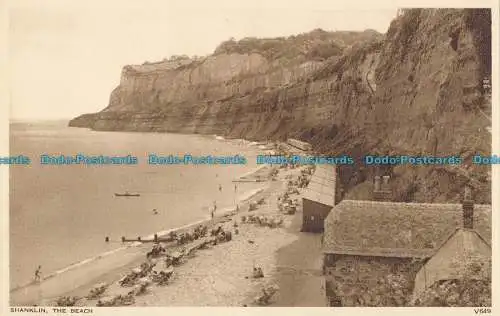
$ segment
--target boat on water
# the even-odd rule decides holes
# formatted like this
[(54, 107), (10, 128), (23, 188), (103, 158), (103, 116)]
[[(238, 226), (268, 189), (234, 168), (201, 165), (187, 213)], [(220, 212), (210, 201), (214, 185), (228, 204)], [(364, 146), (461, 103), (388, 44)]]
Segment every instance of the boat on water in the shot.
[(126, 192), (124, 193), (114, 193), (115, 197), (138, 197), (141, 195), (138, 193), (132, 193)]

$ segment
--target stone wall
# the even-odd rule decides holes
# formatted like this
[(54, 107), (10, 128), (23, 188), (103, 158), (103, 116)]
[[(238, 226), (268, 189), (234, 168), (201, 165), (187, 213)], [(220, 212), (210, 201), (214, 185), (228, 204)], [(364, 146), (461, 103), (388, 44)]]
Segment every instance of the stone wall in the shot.
[(352, 307), (357, 306), (405, 306), (410, 299), (413, 286), (413, 282), (416, 271), (420, 268), (421, 263), (415, 262), (411, 259), (405, 258), (396, 258), (326, 254), (324, 264), (325, 279), (327, 291), (326, 295), (331, 300), (336, 300), (340, 302), (342, 306)]

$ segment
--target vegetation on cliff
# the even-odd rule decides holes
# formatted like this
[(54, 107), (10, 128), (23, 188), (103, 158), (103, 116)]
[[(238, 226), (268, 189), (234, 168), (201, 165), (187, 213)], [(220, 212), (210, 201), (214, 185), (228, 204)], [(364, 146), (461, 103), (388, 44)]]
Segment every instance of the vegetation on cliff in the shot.
[(303, 61), (310, 60), (323, 61), (333, 56), (340, 56), (345, 48), (358, 42), (362, 42), (376, 38), (382, 39), (382, 34), (372, 30), (368, 30), (364, 32), (328, 32), (321, 29), (316, 29), (310, 32), (287, 37), (269, 38), (260, 39), (252, 37), (248, 37), (237, 41), (233, 38), (220, 44), (215, 50), (214, 55), (238, 53), (239, 54), (248, 54), (255, 53), (263, 55), (270, 61), (279, 60), (294, 60), (299, 59)]

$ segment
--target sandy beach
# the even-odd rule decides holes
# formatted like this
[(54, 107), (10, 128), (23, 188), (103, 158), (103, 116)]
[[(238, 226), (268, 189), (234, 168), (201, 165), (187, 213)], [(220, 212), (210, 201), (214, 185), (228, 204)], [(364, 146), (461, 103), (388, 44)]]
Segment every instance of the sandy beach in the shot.
[[(159, 286), (154, 284), (149, 287), (146, 293), (134, 297), (136, 306), (253, 306), (255, 297), (260, 294), (263, 288), (271, 284), (277, 285), (279, 289), (270, 302), (270, 306), (324, 306), (321, 273), (320, 236), (300, 233), (301, 217), (300, 207), (295, 215), (286, 215), (278, 210), (278, 196), (287, 190), (287, 181), (292, 177), (297, 177), (300, 173), (300, 168), (293, 169), (281, 169), (275, 181), (263, 182), (263, 188), (249, 193), (240, 203), (238, 212), (233, 209), (219, 210), (214, 219), (199, 222), (183, 228), (187, 231), (200, 224), (206, 225), (210, 228), (221, 225), (224, 230), (232, 231), (232, 240), (197, 251), (181, 265), (175, 267), (174, 273), (167, 285)], [(75, 296), (80, 298), (76, 305), (87, 306), (95, 306), (97, 301), (84, 298), (96, 284), (104, 282), (110, 284), (103, 297), (126, 293), (130, 288), (119, 287), (117, 281), (135, 267), (146, 261), (145, 254), (152, 248), (152, 243), (135, 243), (122, 250), (96, 260), (85, 265), (11, 293), (11, 303), (15, 305), (54, 305), (57, 298), (63, 296)], [(251, 215), (260, 216), (278, 216), (284, 219), (282, 225), (276, 228), (265, 227), (254, 223), (241, 223), (241, 217)], [(265, 277), (256, 279), (252, 278), (253, 266), (261, 267)], [(261, 178), (270, 171), (259, 167), (255, 173), (255, 178)], [(264, 202), (255, 210), (249, 211), (249, 206), (260, 200)], [(301, 196), (293, 194), (294, 199)]]
[[(23, 124), (13, 131), (11, 139), (13, 152), (23, 152), (35, 161), (40, 154), (61, 152), (67, 155), (80, 152), (91, 155), (104, 155), (108, 156), (132, 154), (138, 158), (140, 164), (123, 166), (97, 165), (93, 166), (45, 165), (35, 162), (29, 167), (10, 168), (10, 190), (9, 287), (11, 291), (22, 288), (33, 280), (35, 270), (40, 264), (43, 278), (122, 247), (121, 236), (129, 238), (145, 237), (170, 229), (175, 229), (209, 217), (211, 208), (216, 201), (218, 211), (236, 206), (238, 202), (266, 185), (262, 182), (252, 182), (238, 183), (235, 191), (233, 180), (240, 175), (254, 170), (256, 166), (254, 156), (258, 153), (256, 148), (232, 141), (221, 141), (209, 136), (172, 134), (95, 132), (67, 127), (67, 122), (56, 122), (49, 126), (41, 124)], [(148, 152), (163, 155), (187, 152), (195, 156), (207, 154), (229, 156), (239, 153), (247, 158), (247, 164), (219, 165), (149, 165)], [(118, 197), (114, 194), (128, 192), (141, 195), (134, 197)], [(104, 242), (106, 235), (111, 239), (109, 243)]]

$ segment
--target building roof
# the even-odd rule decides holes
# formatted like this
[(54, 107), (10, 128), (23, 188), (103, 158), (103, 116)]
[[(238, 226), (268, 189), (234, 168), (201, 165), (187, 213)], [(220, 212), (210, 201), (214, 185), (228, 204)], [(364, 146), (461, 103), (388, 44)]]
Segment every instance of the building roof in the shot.
[(335, 177), (336, 173), (334, 165), (317, 165), (314, 173), (311, 178), (307, 187), (303, 191), (302, 197), (309, 200), (333, 207), (335, 204)]
[(302, 198), (332, 207), (336, 204), (335, 203), (334, 196), (324, 193), (319, 193), (315, 191), (309, 189), (305, 189), (302, 194)]
[[(481, 273), (470, 274), (470, 264), (475, 262), (488, 265), (489, 259), (491, 259), (491, 246), (475, 231), (460, 228), (456, 230), (439, 248), (430, 260), (421, 268), (416, 277), (413, 294), (413, 299), (417, 298), (429, 287), (438, 281), (445, 280), (461, 279), (467, 274), (467, 278), (476, 278), (480, 279), (482, 277)], [(491, 266), (485, 266), (486, 269), (491, 269)]]
[[(325, 221), (325, 227), (323, 249), (324, 253), (337, 253), (394, 257), (428, 257), (435, 253), (436, 249), (458, 228), (463, 226), (462, 213), (462, 204), (454, 204), (401, 203), (349, 200), (344, 200), (333, 208)], [(483, 238), (491, 244), (491, 205), (474, 205), (474, 227)]]
[(336, 166), (331, 164), (317, 164), (315, 167), (315, 171), (312, 178), (316, 177), (325, 178), (330, 180), (334, 180), (335, 179), (336, 171)]
[(332, 195), (333, 195), (332, 189), (333, 191), (335, 188), (335, 182), (330, 179), (315, 177), (311, 178), (307, 187), (309, 189), (317, 192), (326, 193)]

